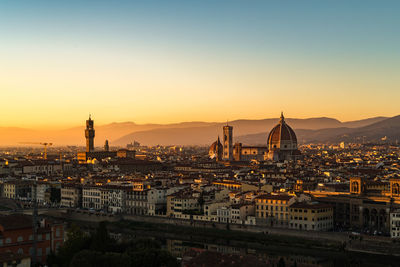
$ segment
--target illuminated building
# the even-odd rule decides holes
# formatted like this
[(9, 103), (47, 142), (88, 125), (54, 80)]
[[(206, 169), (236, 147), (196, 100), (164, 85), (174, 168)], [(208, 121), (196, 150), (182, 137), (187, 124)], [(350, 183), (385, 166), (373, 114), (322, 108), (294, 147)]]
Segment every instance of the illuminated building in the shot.
[(233, 142), (233, 127), (228, 125), (227, 125), (223, 127), (223, 159), (226, 160), (232, 160), (232, 156), (233, 148), (232, 144)]
[(292, 160), (297, 160), (300, 156), (300, 152), (297, 148), (297, 138), (295, 133), (291, 127), (285, 122), (284, 117), (282, 112), (280, 119), (280, 122), (272, 129), (268, 137), (268, 154), (267, 158), (271, 160), (277, 161)]
[[(246, 146), (241, 143), (235, 143), (232, 147), (233, 135), (233, 127), (228, 125), (223, 127), (223, 160), (246, 161), (250, 161), (255, 160), (259, 161), (270, 160), (276, 161), (297, 160), (301, 158), (301, 154), (297, 146), (297, 138), (295, 133), (291, 127), (286, 123), (282, 112), (279, 123), (270, 131), (267, 140), (267, 146)], [(215, 153), (218, 147), (218, 140), (211, 145), (209, 152), (210, 157), (215, 156)]]
[(220, 141), (220, 138), (218, 137), (217, 141), (216, 141), (210, 146), (209, 153), (209, 157), (213, 159), (216, 159), (216, 161), (220, 161), (222, 160), (223, 152), (223, 146)]
[(333, 210), (332, 206), (326, 204), (310, 202), (310, 203), (303, 202), (299, 202), (291, 205), (289, 211), (290, 220), (289, 221), (289, 228), (292, 229), (304, 230), (323, 231), (331, 230), (333, 227)]

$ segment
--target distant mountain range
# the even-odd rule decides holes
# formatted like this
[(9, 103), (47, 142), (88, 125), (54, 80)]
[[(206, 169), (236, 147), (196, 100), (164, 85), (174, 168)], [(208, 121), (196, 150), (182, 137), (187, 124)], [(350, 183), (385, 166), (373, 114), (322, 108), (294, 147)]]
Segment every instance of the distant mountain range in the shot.
[[(400, 140), (400, 116), (396, 116), (394, 117), (375, 120), (375, 122), (367, 125), (352, 128), (348, 127), (355, 124), (348, 124), (347, 127), (328, 128), (312, 130), (310, 129), (295, 129), (296, 135), (299, 143), (328, 143), (326, 142), (336, 143), (340, 142), (371, 141), (375, 142), (383, 139), (384, 138), (389, 141), (393, 141)], [(237, 141), (249, 144), (261, 144), (265, 143), (269, 132), (265, 132), (261, 133), (238, 136)]]
[[(222, 138), (222, 126), (227, 123), (213, 122), (186, 122), (171, 124), (137, 124), (133, 122), (125, 122), (102, 125), (95, 125), (96, 134), (95, 141), (95, 146), (103, 146), (105, 139), (109, 140), (111, 145), (123, 146), (136, 140), (145, 145), (208, 145), (217, 139), (218, 135)], [(354, 141), (355, 138), (364, 138), (371, 140), (379, 139), (385, 136), (389, 139), (400, 139), (400, 116), (390, 118), (384, 117), (378, 117), (355, 121), (344, 122), (331, 118), (323, 117), (319, 118), (299, 119), (286, 118), (286, 122), (295, 130), (299, 143), (320, 142)], [(62, 130), (36, 130), (13, 127), (0, 127), (0, 145), (17, 145), (21, 142), (52, 142), (56, 145), (85, 145), (84, 126)], [(234, 141), (239, 141), (245, 144), (265, 144), (269, 131), (279, 122), (279, 118), (257, 120), (236, 120), (228, 123), (234, 127)]]
[[(222, 137), (222, 127), (227, 123), (214, 123), (198, 127), (192, 127), (180, 128), (173, 127), (167, 128), (161, 128), (144, 131), (134, 132), (115, 140), (114, 143), (122, 145), (130, 142), (136, 140), (144, 144), (155, 145), (159, 144), (162, 145), (172, 144), (181, 145), (199, 145), (210, 144), (217, 139), (218, 134)], [(273, 119), (253, 120), (236, 120), (228, 123), (234, 127), (233, 133), (235, 141), (243, 142), (245, 144), (265, 144), (267, 136), (270, 130), (280, 121), (277, 117)], [(386, 120), (388, 117), (378, 117), (355, 121), (345, 122), (343, 123), (335, 119), (323, 117), (321, 118), (299, 119), (286, 118), (286, 122), (294, 129), (304, 129), (311, 132), (329, 128), (332, 129), (349, 129), (362, 127)]]

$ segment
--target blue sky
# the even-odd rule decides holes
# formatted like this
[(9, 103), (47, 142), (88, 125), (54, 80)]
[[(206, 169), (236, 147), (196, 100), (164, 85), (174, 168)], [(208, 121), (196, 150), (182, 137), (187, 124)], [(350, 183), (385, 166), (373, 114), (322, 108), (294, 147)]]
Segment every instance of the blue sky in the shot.
[[(103, 122), (127, 120), (142, 122), (171, 122), (187, 120), (203, 120), (214, 121), (244, 117), (249, 118), (272, 117), (284, 110), (292, 117), (332, 116), (344, 120), (380, 115), (395, 115), (399, 113), (398, 105), (400, 78), (400, 1), (206, 1), (0, 1), (0, 74), (0, 88), (10, 100), (0, 111), (5, 111), (21, 100), (23, 109), (2, 121), (0, 125), (27, 124), (23, 115), (28, 112), (46, 124), (56, 123), (56, 117), (71, 113), (70, 104), (75, 105), (72, 115), (65, 123), (70, 124), (87, 116), (88, 109), (99, 116)], [(41, 101), (48, 103), (47, 108), (30, 111)], [(65, 99), (65, 103), (54, 103), (53, 98)], [(49, 107), (54, 111), (54, 118), (47, 116)], [(221, 103), (224, 107), (215, 113), (215, 107)], [(275, 101), (284, 98), (284, 102)]]

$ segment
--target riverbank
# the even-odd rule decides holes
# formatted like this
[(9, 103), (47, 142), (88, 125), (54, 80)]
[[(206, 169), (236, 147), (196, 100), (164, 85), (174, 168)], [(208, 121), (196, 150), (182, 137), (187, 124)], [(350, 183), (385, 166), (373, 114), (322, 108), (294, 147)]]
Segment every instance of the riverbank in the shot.
[[(224, 253), (241, 254), (253, 254), (259, 257), (277, 259), (283, 257), (287, 261), (291, 259), (298, 262), (304, 261), (313, 262), (317, 262), (322, 265), (314, 265), (318, 266), (395, 266), (399, 260), (398, 257), (382, 255), (377, 255), (361, 252), (346, 251), (340, 242), (332, 242), (328, 243), (315, 240), (305, 240), (301, 238), (279, 236), (272, 234), (248, 233), (231, 230), (200, 228), (176, 225), (151, 223), (123, 220), (108, 223), (108, 229), (112, 234), (127, 240), (148, 237), (162, 241), (175, 256), (182, 257), (184, 252), (193, 248), (204, 250), (223, 251)], [(94, 230), (97, 224), (92, 222), (84, 221), (73, 221), (81, 227), (90, 231)]]
[(305, 231), (244, 225), (240, 225), (205, 222), (199, 222), (162, 217), (148, 216), (115, 215), (96, 214), (85, 212), (69, 211), (65, 213), (58, 213), (54, 211), (49, 215), (71, 221), (77, 221), (95, 223), (102, 221), (109, 221), (114, 227), (122, 232), (128, 230), (138, 233), (141, 232), (164, 238), (170, 238), (183, 237), (184, 240), (192, 240), (189, 237), (200, 239), (201, 242), (240, 242), (249, 244), (256, 249), (259, 245), (263, 249), (268, 246), (278, 247), (279, 246), (310, 250), (324, 250), (334, 252), (351, 252), (375, 255), (400, 256), (400, 244), (393, 242), (390, 238), (369, 236), (351, 236), (347, 233)]

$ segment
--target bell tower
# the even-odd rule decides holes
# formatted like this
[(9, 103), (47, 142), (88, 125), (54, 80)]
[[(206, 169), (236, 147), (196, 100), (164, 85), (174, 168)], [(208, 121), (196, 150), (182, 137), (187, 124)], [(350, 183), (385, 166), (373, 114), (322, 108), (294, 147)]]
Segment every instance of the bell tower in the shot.
[(86, 152), (93, 152), (94, 150), (94, 141), (95, 133), (94, 126), (94, 122), (91, 118), (91, 116), (89, 113), (89, 118), (86, 122), (85, 136), (86, 138)]
[(227, 124), (227, 125), (223, 127), (223, 159), (226, 160), (232, 160), (233, 148), (233, 127)]

